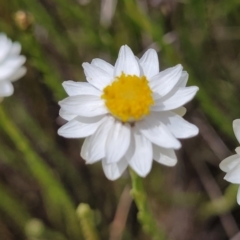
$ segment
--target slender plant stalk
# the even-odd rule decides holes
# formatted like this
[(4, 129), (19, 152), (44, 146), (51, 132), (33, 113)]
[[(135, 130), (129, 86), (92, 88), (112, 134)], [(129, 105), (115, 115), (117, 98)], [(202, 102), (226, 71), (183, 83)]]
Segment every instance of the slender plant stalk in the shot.
[(76, 213), (80, 223), (84, 237), (87, 240), (97, 240), (101, 239), (99, 237), (95, 226), (94, 213), (91, 209), (89, 205), (84, 203), (81, 203), (78, 207)]
[(199, 209), (199, 215), (204, 219), (206, 219), (214, 216), (221, 215), (225, 214), (229, 212), (237, 205), (236, 198), (238, 187), (237, 185), (232, 185), (232, 184), (228, 186), (223, 196), (212, 201), (208, 201), (208, 202), (202, 204), (202, 205)]
[(164, 230), (160, 227), (158, 225), (156, 220), (155, 220), (150, 208), (147, 202), (147, 196), (144, 187), (142, 179), (132, 170), (131, 169), (130, 173), (132, 181), (132, 188), (131, 193), (138, 208), (138, 218), (145, 232), (152, 237), (153, 240), (165, 240), (166, 236)]

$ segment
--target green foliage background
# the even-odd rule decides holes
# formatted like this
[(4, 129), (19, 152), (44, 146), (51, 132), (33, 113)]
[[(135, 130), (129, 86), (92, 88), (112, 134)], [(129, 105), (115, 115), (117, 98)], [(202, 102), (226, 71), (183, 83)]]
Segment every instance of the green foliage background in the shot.
[[(107, 181), (99, 164), (86, 165), (79, 155), (82, 140), (63, 139), (57, 135), (57, 129), (65, 122), (58, 117), (59, 108), (57, 102), (67, 96), (60, 84), (65, 80), (85, 81), (81, 65), (97, 57), (102, 58), (114, 64), (121, 45), (126, 44), (130, 46), (136, 55), (141, 56), (146, 49), (153, 47), (158, 50), (161, 70), (181, 62), (190, 75), (189, 84), (201, 87), (195, 100), (187, 105), (188, 111), (186, 118), (200, 127), (200, 135), (192, 140), (183, 140), (183, 149), (177, 152), (179, 161), (176, 167), (168, 168), (154, 163), (152, 172), (143, 180), (148, 200), (157, 224), (164, 234), (155, 239), (198, 240), (217, 240), (232, 239), (239, 231), (240, 212), (236, 202), (236, 186), (227, 184), (223, 179), (223, 175), (218, 166), (220, 161), (231, 154), (237, 144), (232, 129), (232, 121), (240, 116), (240, 2), (236, 0), (221, 1), (209, 0), (142, 0), (138, 1), (130, 0), (101, 1), (93, 0), (0, 0), (0, 32), (4, 32), (12, 39), (22, 43), (22, 52), (27, 58), (28, 71), (25, 77), (15, 83), (15, 94), (1, 102), (0, 115), (0, 240), (26, 240), (137, 239), (152, 239), (145, 233), (147, 226), (140, 225), (137, 219), (137, 209), (134, 203), (127, 209), (132, 197), (128, 194), (131, 181), (128, 173), (115, 182)], [(116, 11), (110, 7), (112, 2), (116, 2)], [(118, 211), (128, 218), (121, 217)]]

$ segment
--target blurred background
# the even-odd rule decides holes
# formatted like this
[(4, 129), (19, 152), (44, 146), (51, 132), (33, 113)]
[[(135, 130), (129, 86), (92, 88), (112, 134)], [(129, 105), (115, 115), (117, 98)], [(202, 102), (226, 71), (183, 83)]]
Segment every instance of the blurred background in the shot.
[[(137, 56), (141, 56), (148, 48), (155, 48), (159, 55), (161, 70), (181, 63), (190, 75), (188, 85), (197, 85), (200, 89), (194, 101), (187, 105), (188, 110), (185, 118), (199, 127), (201, 134), (190, 140), (184, 140), (182, 149), (177, 152), (179, 162), (175, 167), (171, 168), (158, 164), (154, 164), (151, 172), (144, 180), (149, 203), (158, 225), (162, 227), (170, 240), (240, 240), (240, 209), (236, 202), (237, 185), (230, 185), (223, 180), (224, 174), (219, 168), (220, 161), (231, 154), (238, 145), (232, 130), (232, 121), (240, 116), (240, 0), (207, 0), (78, 0), (0, 0), (0, 32), (4, 32), (14, 41), (19, 41), (22, 45), (22, 54), (27, 57), (27, 74), (20, 80), (14, 83), (15, 94), (1, 102), (0, 137), (0, 240), (54, 240), (135, 239), (142, 240), (151, 239), (143, 230), (137, 219), (137, 208), (130, 196), (131, 182), (128, 171), (119, 180), (112, 182), (106, 179), (99, 163), (92, 165), (85, 165), (79, 154), (82, 140), (65, 139), (57, 135), (57, 129), (66, 122), (58, 116), (59, 107), (57, 102), (67, 96), (60, 84), (65, 80), (86, 81), (81, 66), (83, 62), (89, 62), (94, 58), (101, 58), (114, 64), (121, 44), (128, 44)], [(86, 218), (96, 225), (97, 237), (85, 222)], [(81, 212), (83, 208), (88, 209), (85, 217)], [(81, 202), (89, 205), (82, 205), (76, 210)]]

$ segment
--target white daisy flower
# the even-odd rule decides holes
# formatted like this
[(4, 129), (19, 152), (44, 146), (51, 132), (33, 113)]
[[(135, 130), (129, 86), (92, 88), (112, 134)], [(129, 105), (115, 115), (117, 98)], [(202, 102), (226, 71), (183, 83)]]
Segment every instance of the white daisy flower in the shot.
[(25, 62), (26, 60), (25, 56), (21, 56), (20, 53), (21, 49), (21, 45), (17, 42), (13, 42), (9, 39), (8, 39), (6, 35), (2, 33), (0, 33), (0, 85), (0, 98), (9, 96), (13, 94), (14, 90), (12, 83), (12, 82), (17, 80), (23, 76), (26, 72), (26, 68), (22, 66)]
[[(224, 159), (220, 164), (220, 169), (225, 172), (226, 172), (224, 179), (234, 184), (240, 184), (240, 147), (237, 147), (235, 150), (237, 154), (235, 154)], [(240, 119), (238, 119), (233, 121), (233, 130), (236, 137), (239, 143), (240, 143)], [(239, 186), (237, 197), (237, 201), (240, 206), (240, 188)]]
[(147, 175), (151, 169), (153, 159), (160, 163), (169, 166), (174, 166), (177, 161), (174, 149), (178, 149), (182, 146), (177, 138), (188, 138), (198, 134), (198, 128), (194, 125), (187, 122), (181, 117), (185, 112), (185, 108), (180, 106), (190, 101), (198, 91), (198, 87), (185, 87), (188, 79), (188, 73), (183, 71), (181, 65), (159, 72), (159, 64), (156, 50), (150, 49), (139, 59), (135, 57), (130, 48), (126, 45), (121, 47), (118, 58), (114, 66), (100, 59), (95, 59), (90, 63), (83, 63), (84, 71), (88, 82), (82, 82), (64, 81), (63, 86), (69, 97), (60, 102), (60, 116), (70, 122), (62, 126), (58, 131), (59, 135), (69, 138), (86, 138), (83, 144), (81, 152), (82, 158), (86, 160), (86, 163), (90, 164), (101, 160), (104, 172), (108, 179), (114, 180), (120, 177), (128, 165), (138, 174), (143, 177)]

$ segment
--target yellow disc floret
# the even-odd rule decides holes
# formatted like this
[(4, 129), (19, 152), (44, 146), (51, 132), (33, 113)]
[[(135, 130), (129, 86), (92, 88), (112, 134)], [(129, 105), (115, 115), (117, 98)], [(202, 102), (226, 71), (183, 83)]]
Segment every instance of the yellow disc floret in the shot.
[(126, 75), (122, 73), (121, 76), (116, 78), (112, 84), (104, 88), (101, 98), (105, 100), (105, 103), (111, 114), (122, 121), (125, 122), (138, 120), (149, 114), (151, 105), (155, 102), (153, 101), (152, 92), (148, 84), (148, 81), (145, 76), (139, 77), (135, 75)]

